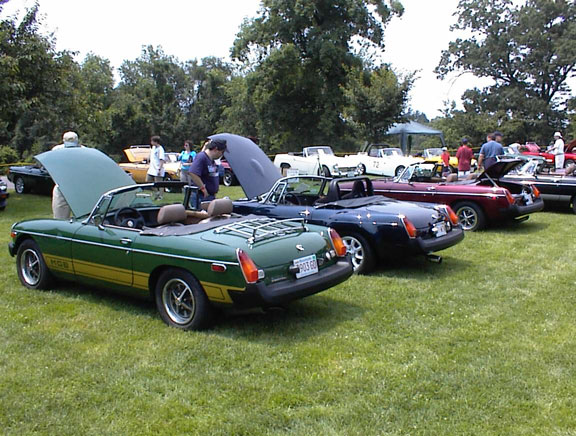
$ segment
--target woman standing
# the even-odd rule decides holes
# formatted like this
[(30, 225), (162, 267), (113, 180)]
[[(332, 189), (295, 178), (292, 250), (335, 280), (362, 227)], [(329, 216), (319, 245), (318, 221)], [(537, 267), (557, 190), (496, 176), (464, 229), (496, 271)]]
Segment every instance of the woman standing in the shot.
[(180, 180), (188, 185), (191, 185), (191, 180), (189, 170), (192, 162), (196, 156), (196, 152), (192, 150), (192, 141), (186, 140), (184, 143), (184, 147), (177, 159), (181, 162)]

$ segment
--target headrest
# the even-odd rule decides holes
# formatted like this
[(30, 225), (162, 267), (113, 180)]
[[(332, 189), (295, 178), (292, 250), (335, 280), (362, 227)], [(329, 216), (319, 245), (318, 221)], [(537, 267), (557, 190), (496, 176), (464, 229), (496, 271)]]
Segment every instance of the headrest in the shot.
[(207, 209), (208, 215), (212, 217), (224, 214), (231, 214), (233, 210), (233, 202), (229, 199), (215, 199), (210, 202)]
[(157, 217), (158, 225), (160, 225), (178, 222), (182, 222), (186, 220), (186, 212), (185, 208), (183, 204), (171, 204), (162, 206), (159, 211)]

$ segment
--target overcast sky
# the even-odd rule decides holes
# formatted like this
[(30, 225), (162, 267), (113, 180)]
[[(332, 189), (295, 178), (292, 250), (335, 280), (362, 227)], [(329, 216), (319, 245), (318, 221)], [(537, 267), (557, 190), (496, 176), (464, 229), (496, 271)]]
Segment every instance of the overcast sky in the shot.
[[(209, 56), (229, 58), (229, 52), (243, 19), (256, 17), (260, 4), (260, 0), (162, 0), (105, 0), (91, 1), (69, 0), (39, 0), (41, 14), (45, 16), (44, 32), (54, 32), (57, 40), (57, 50), (79, 51), (78, 62), (82, 61), (85, 55), (90, 52), (110, 60), (113, 67), (117, 68), (125, 60), (133, 60), (140, 56), (142, 47), (148, 45), (161, 46), (166, 54), (174, 56), (182, 61)], [(400, 73), (419, 70), (418, 78), (410, 94), (410, 104), (413, 109), (423, 112), (430, 118), (438, 116), (445, 100), (456, 100), (459, 104), (461, 95), (465, 89), (477, 86), (480, 82), (468, 74), (455, 79), (439, 81), (433, 71), (439, 61), (441, 52), (455, 36), (448, 29), (457, 20), (453, 15), (459, 0), (428, 1), (424, 0), (401, 0), (406, 11), (402, 19), (394, 18), (385, 32), (386, 48), (382, 58)], [(1, 15), (5, 17), (34, 4), (34, 0), (9, 0)]]

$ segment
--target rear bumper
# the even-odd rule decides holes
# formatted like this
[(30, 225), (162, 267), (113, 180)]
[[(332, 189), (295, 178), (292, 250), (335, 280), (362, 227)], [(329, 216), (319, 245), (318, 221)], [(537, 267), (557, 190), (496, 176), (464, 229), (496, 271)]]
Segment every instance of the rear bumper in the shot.
[(338, 284), (350, 277), (354, 271), (351, 263), (347, 257), (338, 261), (333, 265), (323, 269), (317, 274), (300, 279), (288, 280), (268, 285), (262, 282), (247, 285), (245, 291), (229, 291), (230, 296), (235, 306), (240, 308), (253, 307), (265, 307), (276, 306), (320, 292)]
[(514, 218), (526, 215), (535, 212), (541, 211), (544, 207), (544, 202), (542, 198), (538, 198), (530, 205), (515, 205), (517, 204), (511, 206), (507, 209), (503, 211), (503, 214), (509, 218)]
[(442, 237), (425, 239), (418, 238), (414, 241), (417, 243), (417, 249), (416, 254), (425, 254), (434, 252), (442, 250), (450, 247), (458, 243), (464, 239), (465, 231), (461, 228), (454, 228), (448, 233)]

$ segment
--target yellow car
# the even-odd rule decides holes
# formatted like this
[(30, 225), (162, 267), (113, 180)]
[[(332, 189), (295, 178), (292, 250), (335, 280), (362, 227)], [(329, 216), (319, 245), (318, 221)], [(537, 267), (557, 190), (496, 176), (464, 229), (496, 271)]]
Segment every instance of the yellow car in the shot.
[[(426, 161), (431, 162), (437, 162), (442, 163), (441, 153), (442, 155), (442, 148), (429, 148), (423, 150), (422, 154), (422, 158)], [(456, 156), (450, 156), (449, 163), (451, 167), (456, 168), (458, 167), (458, 160)], [(477, 167), (477, 163), (476, 159), (471, 159), (471, 167), (473, 171)]]
[[(146, 179), (146, 175), (149, 168), (150, 146), (148, 145), (135, 145), (123, 150), (128, 162), (121, 162), (119, 165), (124, 171), (131, 175), (134, 181), (138, 183), (145, 183)], [(170, 181), (180, 181), (180, 163), (177, 159), (178, 153), (165, 152), (166, 162), (164, 166), (165, 170), (165, 180)]]

